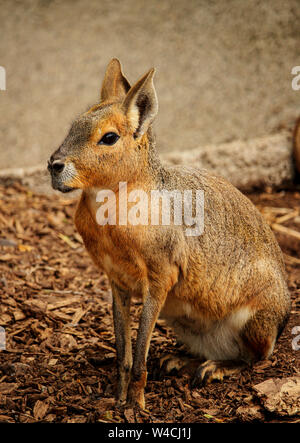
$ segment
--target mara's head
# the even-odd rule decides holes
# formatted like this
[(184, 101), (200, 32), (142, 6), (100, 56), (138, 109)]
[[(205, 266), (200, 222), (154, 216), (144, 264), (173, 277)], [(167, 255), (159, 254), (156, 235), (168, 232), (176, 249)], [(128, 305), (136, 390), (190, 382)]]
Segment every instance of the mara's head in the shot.
[(132, 177), (140, 173), (147, 160), (151, 125), (157, 113), (158, 108), (157, 99), (153, 83), (154, 69), (145, 74), (132, 88), (123, 74), (120, 63), (117, 59), (113, 59), (109, 64), (106, 71), (101, 90), (100, 103), (94, 106), (84, 113), (74, 121), (66, 138), (60, 146), (51, 157), (48, 163), (48, 168), (51, 174), (53, 187), (63, 192), (67, 192), (76, 189), (84, 189), (98, 187), (114, 187), (121, 181), (130, 181)]

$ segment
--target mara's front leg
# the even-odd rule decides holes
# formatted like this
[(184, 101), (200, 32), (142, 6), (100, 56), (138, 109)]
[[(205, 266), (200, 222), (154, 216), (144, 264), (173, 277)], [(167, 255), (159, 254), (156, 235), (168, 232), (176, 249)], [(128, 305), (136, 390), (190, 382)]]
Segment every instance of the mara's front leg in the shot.
[(115, 335), (117, 356), (118, 379), (117, 396), (118, 405), (120, 405), (126, 402), (128, 387), (130, 379), (130, 374), (132, 366), (132, 350), (131, 339), (130, 316), (130, 310), (131, 298), (129, 293), (120, 288), (114, 283), (112, 281), (113, 309), (113, 315)]
[(139, 324), (139, 327), (131, 376), (127, 400), (132, 407), (137, 405), (144, 409), (145, 405), (144, 394), (144, 389), (146, 385), (147, 377), (147, 371), (146, 362), (150, 343), (152, 334), (155, 324), (166, 298), (167, 292), (165, 292), (160, 289), (151, 289), (148, 293), (144, 302)]

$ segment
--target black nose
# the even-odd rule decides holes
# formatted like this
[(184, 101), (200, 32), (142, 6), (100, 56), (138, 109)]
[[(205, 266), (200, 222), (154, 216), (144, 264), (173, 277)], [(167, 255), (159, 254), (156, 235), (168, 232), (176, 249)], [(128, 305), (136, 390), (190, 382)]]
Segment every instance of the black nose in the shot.
[(52, 162), (50, 158), (50, 162), (48, 162), (48, 169), (56, 173), (61, 173), (63, 171), (64, 167), (65, 166), (63, 162), (57, 160), (53, 161)]

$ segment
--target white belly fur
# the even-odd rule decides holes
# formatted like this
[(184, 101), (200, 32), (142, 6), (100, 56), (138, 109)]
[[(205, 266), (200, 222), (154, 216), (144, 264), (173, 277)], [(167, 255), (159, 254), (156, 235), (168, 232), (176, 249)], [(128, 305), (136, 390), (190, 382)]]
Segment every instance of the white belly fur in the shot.
[(240, 331), (253, 314), (248, 307), (242, 307), (236, 310), (221, 320), (208, 320), (198, 312), (188, 303), (174, 299), (172, 300), (167, 300), (163, 309), (161, 315), (174, 330), (180, 341), (187, 345), (191, 353), (204, 359), (221, 360), (242, 359), (242, 347), (239, 335)]

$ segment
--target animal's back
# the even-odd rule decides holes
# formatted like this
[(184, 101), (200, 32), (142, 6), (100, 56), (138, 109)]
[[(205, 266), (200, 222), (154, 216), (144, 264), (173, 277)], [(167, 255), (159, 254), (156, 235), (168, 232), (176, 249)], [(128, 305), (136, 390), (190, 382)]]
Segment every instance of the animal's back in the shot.
[(188, 247), (192, 250), (196, 249), (203, 252), (208, 264), (227, 264), (233, 267), (239, 262), (244, 268), (245, 262), (267, 259), (273, 261), (274, 265), (284, 273), (284, 264), (281, 250), (272, 231), (261, 214), (251, 201), (228, 181), (207, 171), (185, 166), (167, 168), (167, 179), (164, 183), (164, 187), (169, 190), (177, 189), (182, 192), (186, 190), (203, 191), (204, 201), (204, 231), (198, 236), (186, 237)]

